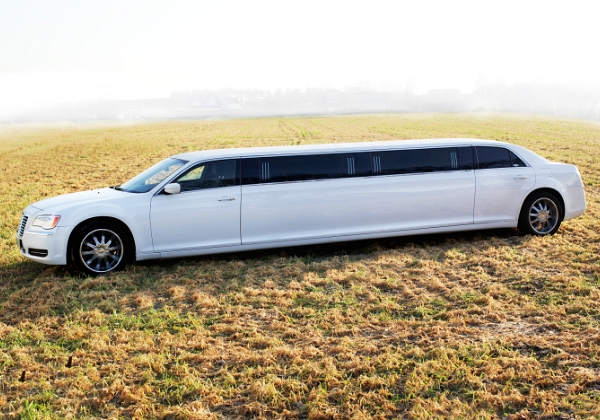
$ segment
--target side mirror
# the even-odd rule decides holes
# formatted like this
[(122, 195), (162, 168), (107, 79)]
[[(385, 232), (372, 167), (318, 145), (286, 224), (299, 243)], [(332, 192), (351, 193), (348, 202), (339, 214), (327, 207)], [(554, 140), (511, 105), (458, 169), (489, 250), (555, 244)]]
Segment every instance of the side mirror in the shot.
[(170, 195), (179, 194), (181, 191), (181, 185), (177, 183), (173, 183), (166, 185), (164, 188), (163, 192)]

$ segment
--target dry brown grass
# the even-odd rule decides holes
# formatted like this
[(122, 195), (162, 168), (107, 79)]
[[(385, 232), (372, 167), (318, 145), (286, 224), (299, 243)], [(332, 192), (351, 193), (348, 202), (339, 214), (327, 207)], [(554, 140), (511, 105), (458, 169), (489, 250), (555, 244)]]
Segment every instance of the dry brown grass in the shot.
[[(222, 417), (343, 418), (600, 418), (600, 126), (578, 122), (506, 117), (389, 115), (373, 116), (164, 123), (121, 127), (25, 127), (0, 129), (0, 213), (0, 414), (19, 418), (218, 418)], [(523, 145), (551, 159), (578, 164), (584, 178), (589, 206), (585, 216), (564, 223), (556, 236), (537, 239), (508, 230), (399, 238), (137, 264), (120, 273), (98, 278), (75, 278), (60, 268), (42, 266), (20, 258), (13, 240), (22, 207), (42, 197), (121, 182), (152, 162), (181, 150), (223, 147), (453, 136), (495, 138)]]

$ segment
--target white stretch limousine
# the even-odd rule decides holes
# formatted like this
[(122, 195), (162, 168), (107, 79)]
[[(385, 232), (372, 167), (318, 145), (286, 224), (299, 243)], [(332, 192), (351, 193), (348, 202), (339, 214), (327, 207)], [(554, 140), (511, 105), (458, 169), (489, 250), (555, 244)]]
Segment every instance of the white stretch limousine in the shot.
[(551, 162), (522, 147), (496, 141), (467, 139), (444, 139), (215, 150), (179, 154), (162, 161), (120, 186), (64, 195), (36, 202), (25, 209), (18, 229), (17, 242), (22, 255), (40, 263), (61, 265), (72, 263), (80, 270), (92, 274), (112, 272), (133, 261), (395, 236), (480, 229), (518, 227), (524, 234), (543, 235), (556, 233), (561, 222), (581, 215), (587, 206), (580, 173), (574, 165)]

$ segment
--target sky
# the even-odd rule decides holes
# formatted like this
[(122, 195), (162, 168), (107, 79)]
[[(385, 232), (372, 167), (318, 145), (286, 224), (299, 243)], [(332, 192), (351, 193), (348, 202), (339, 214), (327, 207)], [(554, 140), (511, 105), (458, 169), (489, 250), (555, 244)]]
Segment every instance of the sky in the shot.
[(600, 85), (600, 3), (589, 1), (408, 1), (321, 1), (133, 0), (0, 0), (0, 110), (54, 103), (93, 99), (132, 99), (166, 97), (175, 90), (234, 88), (238, 89), (335, 88), (342, 89), (358, 86), (379, 90), (408, 90), (423, 94), (430, 89), (459, 89), (466, 94), (483, 83), (543, 82)]

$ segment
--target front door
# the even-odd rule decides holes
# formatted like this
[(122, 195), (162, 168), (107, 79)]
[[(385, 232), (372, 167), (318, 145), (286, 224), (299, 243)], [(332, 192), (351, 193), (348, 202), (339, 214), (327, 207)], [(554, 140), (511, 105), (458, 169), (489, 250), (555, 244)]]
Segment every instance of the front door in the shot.
[(197, 248), (222, 247), (241, 245), (240, 228), (241, 187), (239, 183), (239, 159), (230, 159), (202, 163), (188, 170), (174, 181), (181, 185), (181, 193), (172, 195), (161, 193), (152, 198), (150, 215), (154, 252), (163, 252), (187, 250)]

